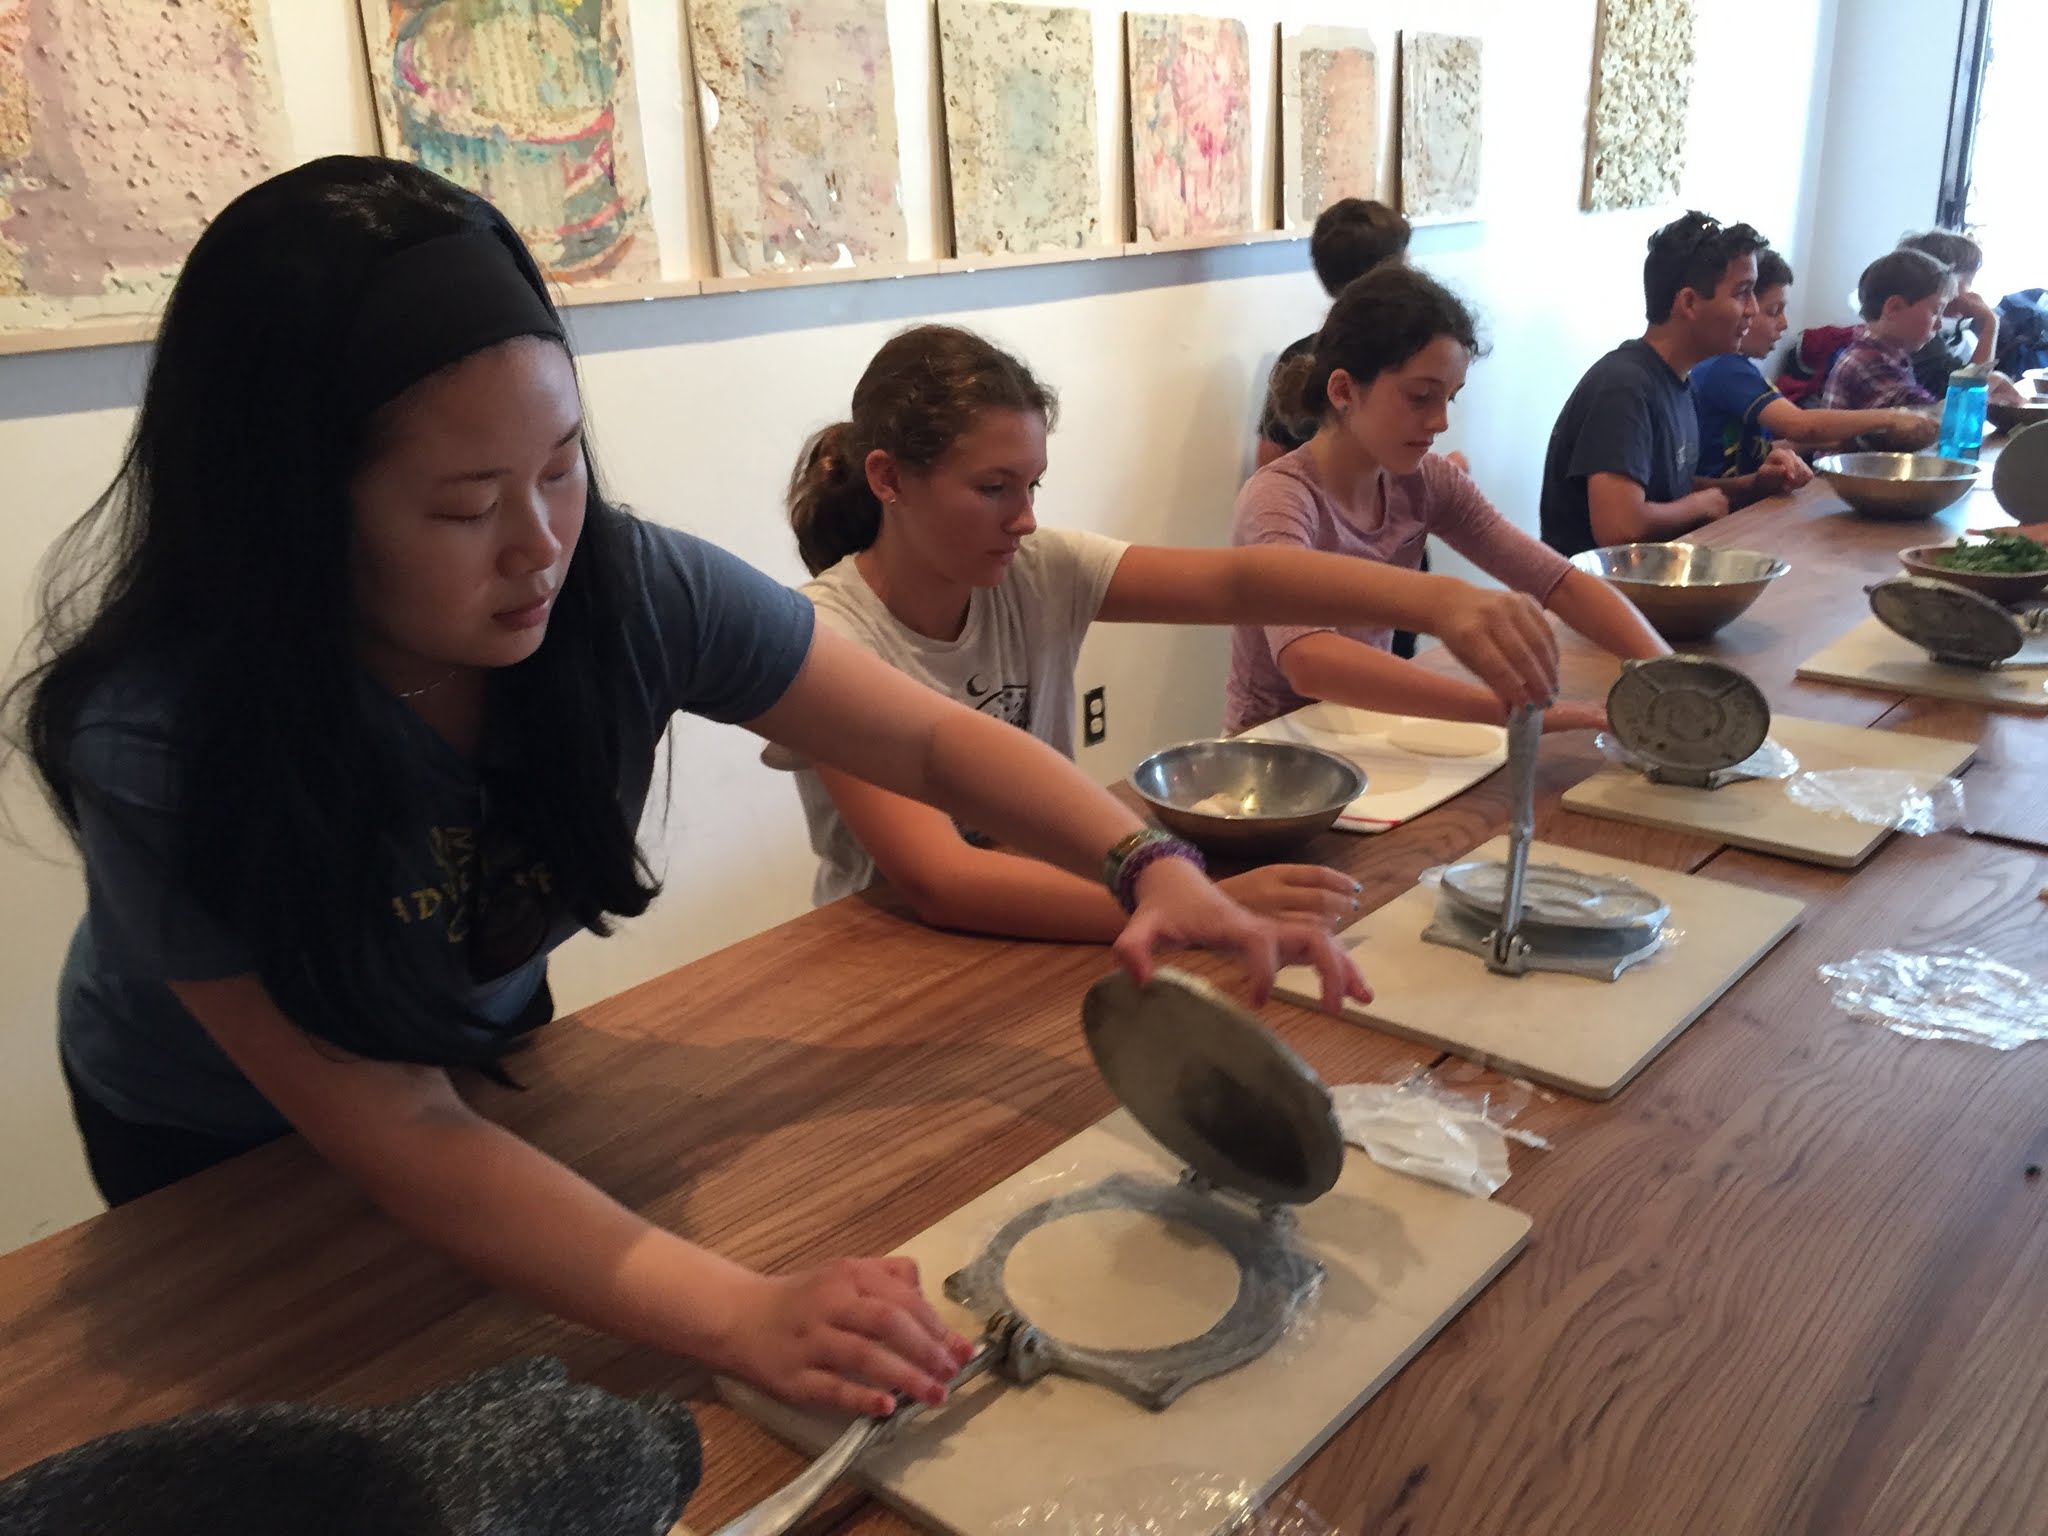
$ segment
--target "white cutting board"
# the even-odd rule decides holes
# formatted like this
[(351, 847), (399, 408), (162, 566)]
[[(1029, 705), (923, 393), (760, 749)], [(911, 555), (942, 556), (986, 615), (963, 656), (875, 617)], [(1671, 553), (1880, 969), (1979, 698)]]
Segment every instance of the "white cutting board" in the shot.
[[(1437, 890), (1421, 884), (1368, 914), (1343, 934), (1375, 995), (1372, 1003), (1344, 1002), (1347, 1017), (1597, 1101), (1609, 1099), (1796, 925), (1805, 909), (1800, 902), (1734, 885), (1536, 842), (1530, 861), (1623, 876), (1666, 900), (1677, 942), (1612, 981), (1549, 973), (1502, 976), (1489, 971), (1481, 957), (1421, 939), (1437, 904)], [(1276, 987), (1283, 996), (1319, 1007), (1320, 983), (1307, 967), (1283, 970)], [(1462, 857), (1505, 859), (1508, 839), (1497, 838)]]
[(1492, 726), (1462, 726), (1458, 729), (1490, 733), (1495, 745), (1482, 755), (1463, 757), (1434, 756), (1393, 746), (1388, 734), (1422, 723), (1414, 717), (1376, 712), (1322, 701), (1240, 733), (1245, 737), (1299, 742), (1329, 751), (1358, 765), (1367, 774), (1367, 789), (1338, 816), (1336, 829), (1374, 835), (1405, 823), (1471, 787), (1501, 767), (1506, 761), (1506, 731)]
[(2023, 665), (2008, 664), (1989, 670), (1933, 662), (1921, 648), (1893, 632), (1870, 616), (1797, 668), (1799, 677), (2048, 715), (2048, 638), (2031, 637), (2017, 658)]
[[(1890, 829), (1807, 808), (1789, 798), (1785, 780), (1754, 780), (1710, 790), (1654, 783), (1635, 770), (1613, 765), (1566, 791), (1561, 799), (1566, 808), (1594, 816), (1677, 831), (1707, 833), (1735, 846), (1836, 868), (1859, 866), (1890, 834)], [(1904, 772), (1921, 791), (1958, 772), (1976, 756), (1974, 744), (1775, 715), (1770, 737), (1797, 757), (1802, 772), (1864, 767)]]
[[(1242, 1509), (1198, 1497), (1164, 1515), (1175, 1475), (1199, 1474), (1205, 1486), (1240, 1485), (1255, 1502), (1266, 1498), (1498, 1274), (1526, 1242), (1531, 1221), (1511, 1208), (1389, 1172), (1350, 1147), (1336, 1188), (1300, 1211), (1300, 1241), (1327, 1269), (1321, 1290), (1289, 1334), (1257, 1361), (1198, 1385), (1157, 1413), (1102, 1387), (1051, 1375), (1023, 1388), (985, 1376), (869, 1454), (852, 1476), (916, 1522), (963, 1536), (988, 1536), (1010, 1519), (1067, 1491), (1074, 1504), (1143, 1502), (1156, 1517), (1145, 1536), (1216, 1536)], [(1034, 1204), (1123, 1171), (1174, 1180), (1178, 1166), (1120, 1110), (1057, 1148), (904, 1246), (943, 1317), (972, 1338), (983, 1323), (941, 1297), (944, 1277), (972, 1260), (1006, 1221)], [(1103, 1268), (1074, 1275), (1062, 1304), (1088, 1329), (1155, 1328), (1158, 1313), (1184, 1307), (1189, 1299), (1133, 1283), (1130, 1277), (1198, 1270), (1170, 1230), (1148, 1224), (1088, 1252)], [(720, 1380), (727, 1399), (808, 1454), (828, 1443), (846, 1422), (795, 1411), (737, 1382)]]

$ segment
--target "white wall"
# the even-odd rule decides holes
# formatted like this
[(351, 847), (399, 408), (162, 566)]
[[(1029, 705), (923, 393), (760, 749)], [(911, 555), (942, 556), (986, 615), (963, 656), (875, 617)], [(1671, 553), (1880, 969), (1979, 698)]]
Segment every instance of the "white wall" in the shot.
[(1810, 234), (1803, 260), (1795, 256), (1797, 324), (1852, 323), (1856, 316), (1853, 295), (1860, 272), (1908, 232), (1932, 227), (1937, 208), (1963, 0), (1829, 0), (1836, 7), (1827, 87), (1818, 102), (1825, 119), (1812, 167), (1818, 172), (1810, 205)]
[[(572, 310), (598, 448), (615, 489), (644, 513), (708, 535), (787, 580), (800, 575), (777, 505), (802, 434), (841, 413), (864, 361), (900, 325), (932, 317), (968, 324), (1019, 350), (1064, 396), (1040, 516), (1133, 539), (1215, 544), (1224, 538), (1268, 361), (1279, 345), (1318, 324), (1324, 301), (1297, 242), (1222, 251)], [(1382, 98), (1392, 112), (1394, 43), (1404, 22), (1485, 38), (1485, 222), (1420, 231), (1413, 256), (1476, 303), (1494, 351), (1474, 372), (1450, 435), (1506, 511), (1533, 528), (1543, 445), (1558, 404), (1592, 358), (1639, 328), (1643, 240), (1670, 212), (1579, 214), (1594, 0), (1268, 0), (1236, 9), (1252, 23), (1269, 146), (1273, 21), (1364, 23), (1382, 48)], [(691, 721), (680, 728), (676, 804), (665, 838), (670, 887), (655, 911), (610, 942), (577, 941), (559, 956), (556, 991), (568, 1007), (604, 995), (803, 909), (811, 866), (792, 789), (758, 766), (748, 737)], [(92, 1210), (55, 1077), (51, 993), (62, 945), (81, 905), (75, 873), (7, 849), (0, 864), (0, 1248)], [(1825, 73), (1829, 0), (1788, 0), (1773, 11), (1768, 100), (1762, 93), (1752, 7), (1703, 6), (1685, 201), (1760, 225), (1800, 257), (1813, 134), (1799, 130), (1802, 82)], [(8, 466), (9, 514), (0, 524), (0, 615), (18, 625), (39, 553), (110, 474), (132, 415), (144, 354), (126, 347), (0, 360), (0, 462)], [(1107, 685), (1110, 740), (1083, 753), (1083, 767), (1107, 781), (1160, 743), (1214, 731), (1228, 647), (1223, 633), (1103, 628), (1084, 652), (1081, 686)], [(353, 0), (290, 0), (279, 50), (301, 154), (371, 147)], [(657, 220), (672, 253), (700, 250), (702, 218), (669, 0), (632, 0)], [(929, 136), (930, 96), (915, 80), (931, 44), (921, 0), (890, 0), (906, 147)], [(932, 248), (930, 165), (904, 183), (920, 254)], [(1776, 154), (1758, 153), (1757, 124), (1785, 122)], [(1885, 83), (1874, 111), (1893, 111), (1902, 92)], [(1730, 122), (1745, 131), (1716, 140), (1706, 130)], [(1274, 206), (1270, 166), (1260, 206)]]

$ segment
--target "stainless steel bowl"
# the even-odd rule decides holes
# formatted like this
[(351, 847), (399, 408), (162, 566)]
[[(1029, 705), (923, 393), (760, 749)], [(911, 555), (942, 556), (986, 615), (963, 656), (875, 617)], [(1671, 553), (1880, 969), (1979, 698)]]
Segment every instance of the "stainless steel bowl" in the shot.
[(1791, 568), (1785, 560), (1758, 552), (1681, 543), (1637, 543), (1599, 548), (1572, 557), (1576, 568), (1608, 581), (1640, 609), (1652, 626), (1670, 642), (1706, 639), (1751, 606), (1766, 588)]
[(1208, 851), (1238, 858), (1270, 854), (1298, 844), (1330, 826), (1345, 807), (1365, 790), (1367, 774), (1344, 757), (1293, 742), (1237, 738), (1196, 741), (1169, 747), (1146, 757), (1134, 770), (1129, 781), (1163, 825)]
[(1868, 452), (1825, 456), (1815, 461), (1815, 467), (1854, 511), (1874, 519), (1912, 520), (1930, 517), (1963, 498), (1977, 483), (1978, 465), (1965, 461), (1896, 452)]
[(1992, 403), (1987, 406), (1987, 414), (1995, 427), (2010, 432), (2048, 420), (2048, 395), (2037, 394), (2025, 397), (2018, 403)]

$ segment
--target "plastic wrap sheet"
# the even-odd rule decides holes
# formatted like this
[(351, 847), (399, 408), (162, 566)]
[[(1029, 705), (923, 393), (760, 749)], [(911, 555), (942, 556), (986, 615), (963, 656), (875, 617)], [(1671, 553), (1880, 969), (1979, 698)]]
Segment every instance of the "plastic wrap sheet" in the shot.
[(1331, 1525), (1301, 1500), (1281, 1493), (1260, 1506), (1255, 1486), (1244, 1480), (1184, 1467), (1158, 1466), (1124, 1469), (1108, 1477), (1071, 1481), (1056, 1495), (1004, 1519), (995, 1528), (1003, 1536), (1227, 1536), (1334, 1536)]
[(1483, 1198), (1494, 1192), (1509, 1179), (1508, 1141), (1513, 1140), (1532, 1148), (1547, 1149), (1547, 1140), (1507, 1124), (1526, 1101), (1526, 1095), (1504, 1102), (1489, 1094), (1463, 1094), (1446, 1087), (1433, 1072), (1418, 1070), (1396, 1083), (1340, 1085), (1331, 1091), (1343, 1136), (1384, 1167)]
[(1917, 1039), (1959, 1040), (2007, 1050), (2048, 1036), (2048, 984), (1971, 947), (1918, 953), (1881, 949), (1863, 951), (1847, 960), (1820, 966), (1819, 978), (1831, 988), (1834, 1006), (1853, 1016)]
[(1902, 770), (1854, 767), (1799, 773), (1785, 785), (1788, 798), (1805, 808), (1919, 836), (1965, 826), (1964, 787), (1959, 779), (1945, 778), (1928, 785)]
[[(1754, 752), (1732, 769), (1752, 779), (1779, 780), (1790, 779), (1800, 771), (1799, 761), (1791, 751), (1776, 741), (1768, 739)], [(1639, 772), (1648, 773), (1658, 765), (1632, 750), (1611, 733), (1603, 731), (1596, 734), (1593, 744), (1601, 756), (1610, 763)]]

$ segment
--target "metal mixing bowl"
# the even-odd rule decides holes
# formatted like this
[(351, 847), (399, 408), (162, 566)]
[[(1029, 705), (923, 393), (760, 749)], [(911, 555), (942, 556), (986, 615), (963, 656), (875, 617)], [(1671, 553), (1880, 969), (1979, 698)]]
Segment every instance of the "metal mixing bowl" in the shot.
[(1165, 748), (1145, 758), (1134, 770), (1129, 781), (1163, 825), (1208, 851), (1237, 858), (1268, 854), (1290, 847), (1329, 827), (1345, 807), (1366, 789), (1366, 773), (1345, 758), (1299, 743), (1237, 738), (1196, 741)]
[(1572, 557), (1574, 567), (1607, 581), (1634, 603), (1660, 635), (1673, 642), (1705, 639), (1746, 610), (1771, 583), (1790, 569), (1789, 563), (1764, 553), (1683, 543), (1633, 543), (1590, 550)]
[(2003, 603), (2017, 603), (2033, 598), (2048, 589), (2048, 569), (2026, 572), (1992, 572), (1957, 570), (1942, 565), (1938, 558), (1949, 545), (1927, 545), (1900, 550), (1899, 559), (1910, 575), (1942, 581), (1973, 591)]
[(1814, 465), (1853, 510), (1871, 518), (1890, 520), (1912, 520), (1930, 517), (1964, 497), (1977, 483), (1978, 465), (1972, 462), (1897, 452), (1869, 452), (1821, 456)]
[(2048, 395), (2035, 394), (2024, 398), (2017, 404), (1992, 402), (1987, 407), (1987, 413), (1994, 426), (2007, 431), (2013, 431), (2048, 420)]

